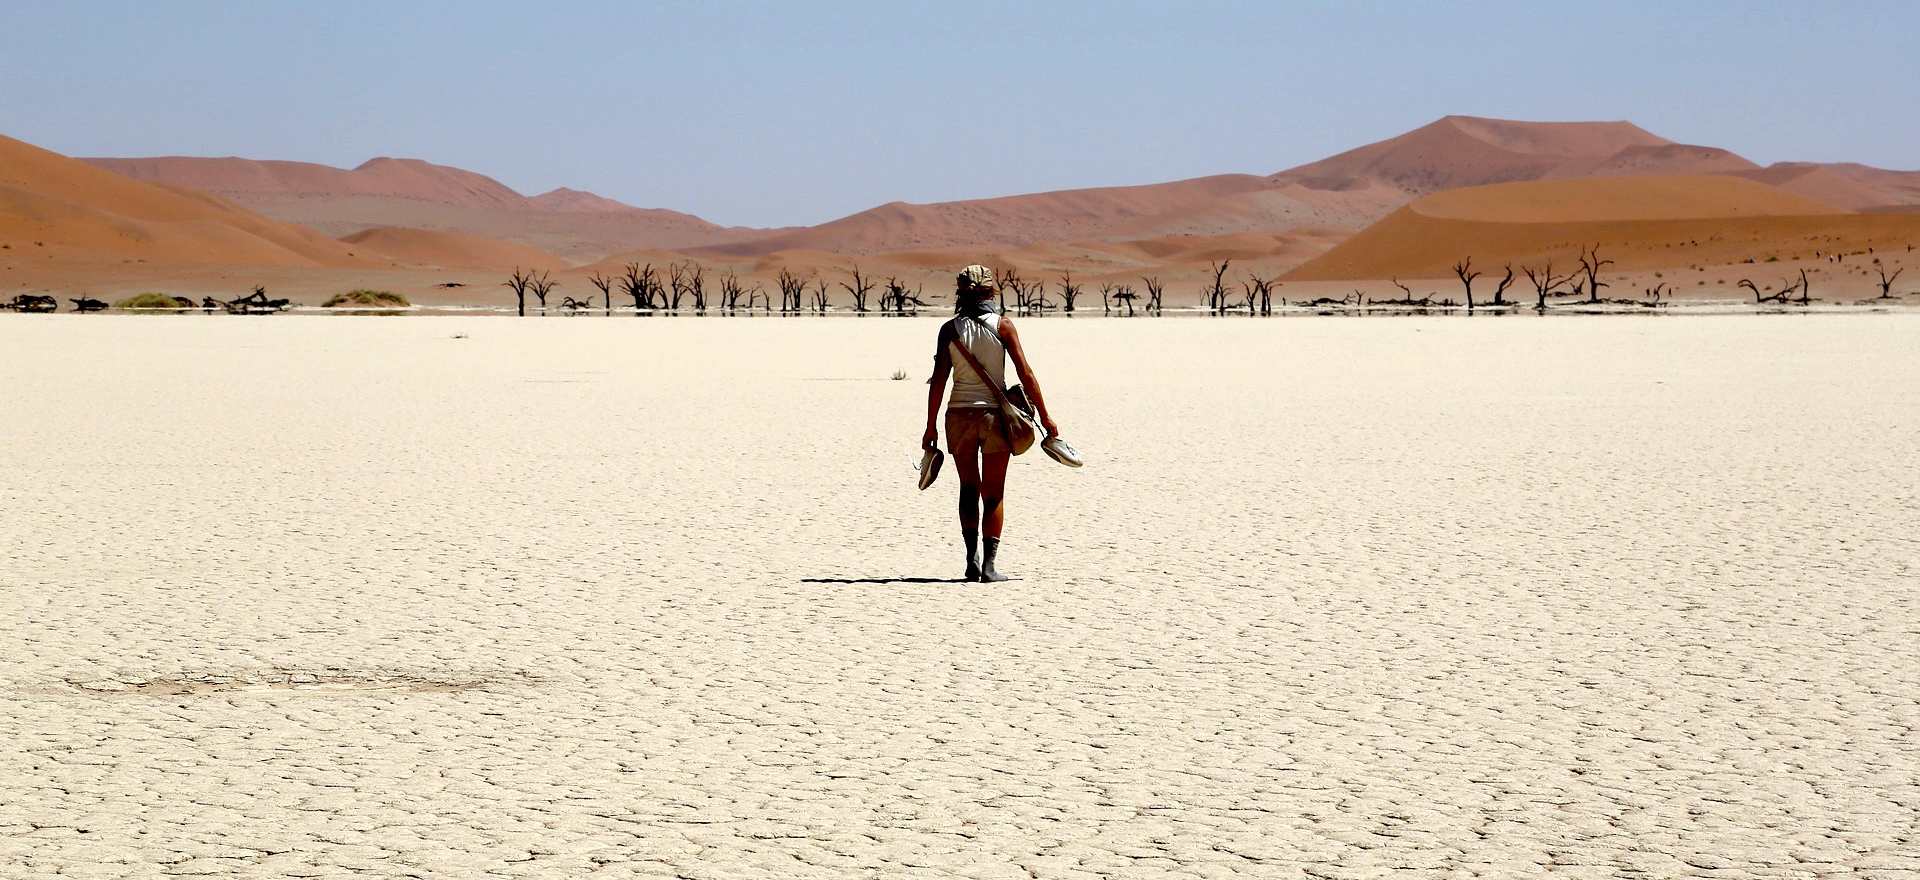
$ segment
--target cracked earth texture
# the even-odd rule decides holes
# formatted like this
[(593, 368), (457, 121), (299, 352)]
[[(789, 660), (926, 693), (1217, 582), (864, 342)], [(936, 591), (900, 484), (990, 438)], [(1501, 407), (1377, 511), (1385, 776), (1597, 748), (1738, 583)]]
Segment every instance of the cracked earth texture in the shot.
[(1003, 565), (1018, 581), (961, 584), (951, 471), (926, 494), (911, 489), (935, 320), (20, 317), (0, 321), (0, 877), (461, 877), (1916, 877), (1920, 836), (1920, 317), (1041, 320), (1023, 323), (1049, 401), (1089, 465), (1069, 471), (1035, 453), (1015, 461)]

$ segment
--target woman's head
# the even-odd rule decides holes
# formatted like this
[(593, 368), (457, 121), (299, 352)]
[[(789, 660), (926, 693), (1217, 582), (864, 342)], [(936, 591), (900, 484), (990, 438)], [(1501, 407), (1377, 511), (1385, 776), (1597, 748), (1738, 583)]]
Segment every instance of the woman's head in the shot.
[(978, 308), (985, 305), (988, 309), (997, 293), (993, 271), (986, 266), (975, 264), (963, 268), (956, 278), (956, 312), (970, 308)]

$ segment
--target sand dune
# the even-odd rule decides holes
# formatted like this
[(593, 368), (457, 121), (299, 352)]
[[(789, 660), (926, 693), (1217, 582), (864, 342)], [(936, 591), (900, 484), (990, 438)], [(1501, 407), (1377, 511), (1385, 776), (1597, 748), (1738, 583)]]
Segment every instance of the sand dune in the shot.
[(1421, 199), (1286, 274), (1287, 281), (1444, 277), (1453, 263), (1468, 255), (1482, 265), (1537, 264), (1550, 259), (1569, 267), (1582, 246), (1599, 245), (1615, 271), (1812, 258), (1816, 252), (1852, 251), (1868, 247), (1901, 248), (1920, 243), (1920, 216), (1856, 214), (1755, 182), (1723, 175), (1611, 180), (1563, 180), (1500, 185), (1446, 192)]
[(678, 211), (636, 208), (591, 193), (563, 188), (530, 198), (485, 175), (413, 159), (376, 158), (350, 170), (312, 163), (224, 158), (160, 157), (135, 159), (88, 158), (81, 161), (140, 180), (189, 186), (218, 194), (278, 220), (306, 225), (336, 238), (379, 227), (417, 227), (501, 239), (544, 250), (576, 262), (592, 261), (618, 251), (657, 247), (685, 247), (729, 241), (763, 231), (728, 229)]
[(554, 270), (565, 269), (567, 264), (553, 255), (522, 245), (463, 233), (405, 228), (381, 227), (344, 237), (341, 241), (353, 245), (356, 253), (376, 255), (404, 265), (499, 270), (504, 271), (519, 267)]
[(243, 264), (352, 266), (359, 262), (346, 246), (308, 228), (275, 222), (210, 194), (189, 188), (140, 182), (10, 138), (0, 137), (0, 240), (16, 249), (34, 248), (29, 256), (77, 260), (160, 260)]
[(1613, 177), (1757, 170), (1756, 164), (1717, 148), (1676, 144), (1625, 122), (1538, 123), (1450, 116), (1408, 133), (1270, 176), (1224, 175), (1156, 185), (1086, 189), (922, 205), (891, 203), (818, 226), (700, 249), (698, 253), (721, 258), (739, 258), (795, 249), (854, 254), (970, 246), (1009, 246), (1081, 240), (1117, 241), (1180, 235), (1218, 236), (1249, 232), (1272, 233), (1303, 226), (1360, 227), (1380, 219), (1417, 196), (1454, 188), (1558, 177)]

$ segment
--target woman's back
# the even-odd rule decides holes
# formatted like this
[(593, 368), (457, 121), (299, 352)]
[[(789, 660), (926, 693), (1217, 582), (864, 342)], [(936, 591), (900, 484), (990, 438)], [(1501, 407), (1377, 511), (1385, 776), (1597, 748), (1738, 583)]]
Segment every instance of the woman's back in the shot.
[[(1000, 316), (990, 312), (977, 318), (964, 315), (955, 317), (951, 322), (953, 338), (985, 368), (988, 381), (995, 383), (995, 387), (1005, 389), (1004, 374), (1006, 348), (997, 335)], [(961, 408), (998, 408), (997, 397), (965, 359), (955, 357), (953, 369), (953, 391), (949, 406)]]

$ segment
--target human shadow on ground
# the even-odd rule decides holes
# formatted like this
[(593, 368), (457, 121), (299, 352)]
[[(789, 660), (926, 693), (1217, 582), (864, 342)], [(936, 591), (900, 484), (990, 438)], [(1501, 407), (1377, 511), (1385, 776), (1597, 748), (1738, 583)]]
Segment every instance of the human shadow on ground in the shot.
[(964, 578), (894, 577), (876, 577), (872, 578), (802, 578), (801, 583), (864, 584), (912, 583), (919, 584), (942, 583), (964, 583), (969, 582)]

